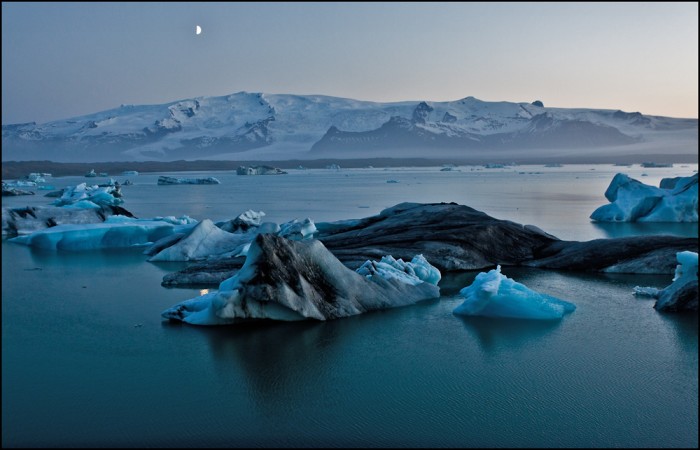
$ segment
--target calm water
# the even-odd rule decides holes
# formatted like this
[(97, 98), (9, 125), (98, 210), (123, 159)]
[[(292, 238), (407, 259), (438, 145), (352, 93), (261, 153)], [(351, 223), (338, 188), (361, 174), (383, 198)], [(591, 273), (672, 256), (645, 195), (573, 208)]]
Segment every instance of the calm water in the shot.
[[(578, 310), (556, 323), (457, 317), (450, 313), (461, 301), (455, 296), (477, 273), (446, 274), (440, 284), (443, 298), (405, 307), (322, 323), (270, 323), (235, 327), (201, 328), (162, 321), (160, 311), (199, 294), (199, 290), (161, 288), (162, 275), (185, 267), (185, 263), (147, 263), (140, 249), (75, 253), (41, 251), (2, 242), (2, 404), (3, 446), (234, 446), (577, 447), (694, 447), (698, 446), (698, 316), (659, 315), (652, 307), (654, 301), (632, 296), (634, 285), (666, 287), (671, 276), (609, 275), (503, 268), (505, 274), (529, 287), (575, 303)], [(581, 240), (635, 234), (668, 233), (697, 236), (697, 226), (595, 226), (587, 216), (605, 202), (603, 194), (615, 172), (622, 171), (651, 185), (667, 176), (689, 176), (698, 166), (657, 169), (598, 166), (525, 166), (492, 170), (463, 166), (460, 172), (440, 172), (438, 168), (291, 171), (285, 176), (243, 177), (228, 173), (181, 173), (185, 177), (216, 176), (223, 184), (214, 186), (156, 186), (157, 173), (128, 177), (136, 184), (124, 187), (125, 207), (140, 217), (187, 214), (195, 218), (229, 219), (248, 209), (263, 210), (271, 222), (310, 217), (318, 222), (370, 216), (399, 202), (456, 201), (500, 218), (533, 224), (563, 239)], [(50, 203), (42, 195), (3, 199), (3, 207)], [(88, 180), (80, 176), (51, 179), (56, 188)]]

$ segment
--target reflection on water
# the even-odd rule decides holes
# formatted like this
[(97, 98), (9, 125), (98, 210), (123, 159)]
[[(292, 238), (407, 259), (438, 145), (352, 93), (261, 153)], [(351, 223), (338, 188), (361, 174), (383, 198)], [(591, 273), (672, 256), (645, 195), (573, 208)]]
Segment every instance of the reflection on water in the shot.
[(58, 251), (50, 249), (45, 249), (33, 247), (26, 247), (20, 244), (8, 243), (8, 245), (19, 248), (17, 250), (24, 248), (28, 249), (30, 255), (33, 262), (39, 266), (56, 264), (79, 265), (87, 267), (94, 267), (106, 265), (111, 265), (122, 266), (136, 263), (146, 260), (142, 253), (144, 247), (137, 247), (117, 249), (78, 251), (73, 252), (69, 251)]
[(197, 327), (196, 332), (203, 335), (208, 343), (218, 370), (223, 374), (227, 374), (234, 370), (243, 370), (245, 380), (253, 401), (267, 413), (279, 413), (294, 404), (303, 401), (305, 397), (323, 392), (323, 375), (330, 370), (328, 353), (333, 351), (337, 328), (334, 324), (314, 321), (304, 321), (291, 323), (252, 323), (229, 327)]
[(485, 354), (495, 355), (501, 350), (517, 350), (532, 345), (537, 345), (538, 339), (559, 327), (562, 320), (532, 320), (480, 317), (454, 316), (461, 320), (472, 339), (479, 343), (482, 350)]
[(698, 367), (698, 349), (697, 345), (698, 339), (698, 314), (669, 313), (660, 315), (660, 320), (666, 324), (675, 333), (675, 337), (672, 341), (679, 357), (686, 358), (691, 367), (693, 362), (696, 371)]
[(443, 297), (448, 296), (457, 295), (461, 289), (470, 285), (474, 280), (477, 275), (481, 272), (486, 272), (490, 269), (485, 269), (481, 270), (464, 272), (447, 272), (442, 274), (442, 277), (439, 283), (440, 293)]

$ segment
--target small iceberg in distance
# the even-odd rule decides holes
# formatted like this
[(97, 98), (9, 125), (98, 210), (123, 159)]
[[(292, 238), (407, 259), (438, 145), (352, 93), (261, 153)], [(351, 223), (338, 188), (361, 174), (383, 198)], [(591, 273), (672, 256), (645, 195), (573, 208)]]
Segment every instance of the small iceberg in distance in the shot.
[(181, 178), (166, 176), (159, 176), (157, 183), (159, 185), (169, 185), (188, 184), (207, 185), (216, 184), (220, 184), (220, 182), (217, 178), (213, 177), (201, 178)]
[(239, 166), (236, 170), (237, 175), (270, 175), (287, 174), (287, 172), (282, 170), (279, 168), (266, 165), (260, 166), (252, 166), (248, 167), (244, 166)]
[(453, 310), (453, 314), (462, 315), (527, 319), (546, 320), (554, 320), (562, 318), (564, 314), (574, 311), (576, 305), (551, 296), (533, 291), (524, 285), (509, 278), (501, 273), (500, 264), (496, 269), (478, 274), (471, 285), (462, 289), (459, 294), (466, 299), (462, 304)]

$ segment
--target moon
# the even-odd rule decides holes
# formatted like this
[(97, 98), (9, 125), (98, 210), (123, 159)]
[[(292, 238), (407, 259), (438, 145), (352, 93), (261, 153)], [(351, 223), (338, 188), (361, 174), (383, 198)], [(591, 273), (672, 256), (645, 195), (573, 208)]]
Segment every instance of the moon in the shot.
[(202, 28), (198, 25), (196, 25), (195, 30), (196, 35), (200, 35), (202, 32)]

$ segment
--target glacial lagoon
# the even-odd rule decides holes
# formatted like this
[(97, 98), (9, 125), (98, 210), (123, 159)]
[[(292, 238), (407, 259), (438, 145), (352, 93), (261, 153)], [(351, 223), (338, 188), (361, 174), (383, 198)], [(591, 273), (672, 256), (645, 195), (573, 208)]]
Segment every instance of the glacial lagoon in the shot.
[[(326, 322), (266, 323), (202, 328), (164, 321), (159, 314), (174, 304), (199, 295), (200, 289), (166, 289), (160, 285), (163, 275), (186, 267), (186, 263), (148, 263), (140, 248), (81, 252), (43, 251), (2, 241), (3, 446), (166, 446), (241, 447), (245, 446), (490, 447), (696, 447), (698, 443), (698, 315), (662, 314), (653, 309), (654, 299), (633, 296), (634, 286), (666, 287), (673, 276), (580, 273), (504, 267), (502, 273), (532, 289), (576, 304), (575, 311), (554, 322), (458, 316), (451, 313), (462, 301), (458, 291), (471, 283), (479, 272), (446, 273), (440, 282), (441, 298), (409, 306)], [(265, 220), (280, 222), (308, 217), (317, 222), (368, 217), (400, 202), (458, 202), (498, 218), (534, 225), (562, 239), (577, 240), (664, 233), (697, 237), (697, 224), (592, 224), (590, 213), (607, 202), (603, 194), (616, 172), (656, 186), (662, 178), (692, 175), (698, 164), (676, 165), (670, 168), (619, 167), (610, 165), (518, 166), (490, 169), (479, 166), (460, 166), (448, 172), (435, 168), (393, 168), (289, 170), (287, 175), (239, 176), (232, 172), (143, 173), (114, 179), (134, 183), (123, 187), (124, 207), (139, 217), (188, 215), (196, 219), (228, 220), (247, 210), (265, 211)], [(216, 177), (222, 184), (158, 186), (160, 175), (194, 178)], [(51, 200), (38, 191), (36, 196), (3, 197), (3, 206), (48, 205)], [(77, 176), (48, 179), (56, 188), (97, 180)]]

